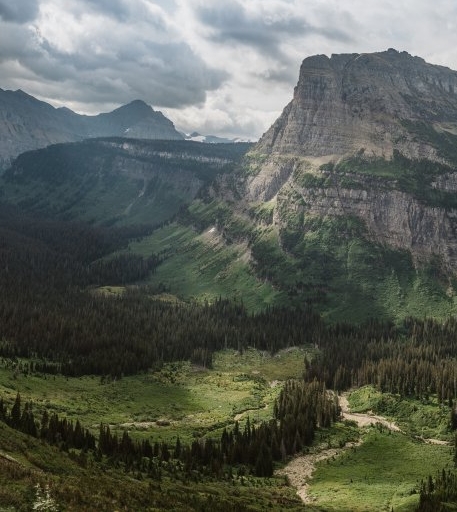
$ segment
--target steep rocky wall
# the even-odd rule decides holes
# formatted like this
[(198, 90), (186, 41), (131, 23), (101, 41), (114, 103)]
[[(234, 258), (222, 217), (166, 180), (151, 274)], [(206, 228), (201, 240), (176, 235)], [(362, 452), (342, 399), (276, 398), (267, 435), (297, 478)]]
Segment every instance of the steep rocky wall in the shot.
[[(392, 188), (385, 180), (371, 178), (362, 178), (358, 175), (344, 175), (358, 183), (358, 188), (347, 188), (338, 185), (341, 180), (341, 175), (327, 175), (327, 181), (335, 185), (319, 188), (303, 188), (291, 179), (278, 196), (278, 202), (287, 201), (289, 209), (294, 208), (302, 211), (307, 215), (323, 217), (330, 216), (346, 216), (357, 217), (365, 224), (369, 238), (374, 241), (398, 249), (410, 251), (417, 262), (428, 261), (432, 255), (437, 255), (448, 269), (454, 272), (457, 268), (457, 210), (427, 206), (409, 194)], [(300, 196), (300, 201), (295, 206), (291, 200), (291, 190)], [(278, 224), (282, 222), (281, 217), (276, 217)]]
[[(287, 211), (301, 210), (307, 215), (324, 216), (354, 216), (362, 220), (372, 241), (410, 251), (416, 261), (424, 261), (437, 254), (448, 269), (455, 272), (457, 268), (457, 211), (448, 207), (454, 201), (423, 201), (419, 190), (423, 183), (431, 190), (453, 193), (457, 191), (457, 154), (456, 148), (457, 104), (457, 72), (444, 67), (428, 64), (423, 59), (391, 49), (384, 52), (369, 54), (315, 55), (303, 61), (292, 101), (286, 106), (282, 114), (256, 145), (251, 154), (264, 163), (244, 179), (245, 197), (250, 202), (268, 201), (276, 197), (279, 205), (273, 219), (279, 224), (287, 222)], [(378, 177), (370, 171), (370, 161), (382, 159), (393, 163), (397, 153), (409, 162), (406, 169), (391, 164), (388, 176)], [(367, 173), (349, 175), (341, 171), (339, 162), (363, 155), (367, 160)], [(425, 160), (450, 171), (424, 178), (424, 165), (417, 165), (418, 176), (414, 176), (415, 164)], [(306, 165), (308, 175), (316, 177), (316, 183), (306, 186), (297, 177)], [(332, 162), (339, 172), (322, 173), (322, 164)], [(412, 180), (414, 186), (401, 188), (395, 174), (404, 180)], [(319, 181), (326, 181), (325, 186), (319, 186)], [(297, 193), (300, 200), (294, 203)]]
[(330, 58), (324, 55), (313, 56), (304, 60), (300, 70), (299, 80), (294, 92), (293, 100), (286, 107), (280, 117), (259, 141), (255, 151), (262, 153), (311, 156), (342, 155), (355, 152), (363, 148), (367, 153), (390, 157), (394, 148), (413, 158), (425, 157), (432, 158), (437, 157), (434, 149), (408, 132), (402, 121), (457, 122), (457, 72), (444, 67), (431, 65), (419, 58), (391, 50), (382, 53), (334, 55)]

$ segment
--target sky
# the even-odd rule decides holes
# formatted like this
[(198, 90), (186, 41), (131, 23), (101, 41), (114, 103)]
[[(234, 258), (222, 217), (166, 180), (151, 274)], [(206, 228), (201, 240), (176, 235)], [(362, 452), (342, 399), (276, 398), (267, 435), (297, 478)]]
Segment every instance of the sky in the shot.
[(383, 51), (392, 48), (420, 56), (428, 62), (457, 69), (457, 1), (451, 0), (277, 0), (0, 0), (0, 89), (20, 89), (57, 107), (66, 106), (79, 113), (92, 114), (110, 111), (135, 99), (141, 99), (170, 118), (180, 131), (256, 139), (266, 131), (291, 99), (302, 60), (310, 55)]

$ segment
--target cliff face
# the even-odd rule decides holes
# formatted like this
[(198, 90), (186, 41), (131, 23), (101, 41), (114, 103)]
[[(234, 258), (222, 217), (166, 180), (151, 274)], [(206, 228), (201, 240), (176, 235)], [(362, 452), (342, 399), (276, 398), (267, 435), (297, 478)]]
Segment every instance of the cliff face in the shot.
[[(457, 256), (457, 211), (425, 204), (410, 194), (395, 188), (391, 182), (386, 187), (386, 182), (381, 179), (361, 177), (357, 175), (345, 174), (343, 184), (340, 176), (333, 173), (326, 173), (326, 181), (331, 186), (301, 187), (291, 180), (280, 194), (279, 201), (287, 201), (290, 206), (298, 208), (309, 216), (324, 217), (354, 217), (362, 220), (367, 230), (368, 237), (371, 241), (397, 249), (410, 251), (417, 263), (425, 263), (435, 256), (451, 270), (456, 268)], [(300, 197), (290, 202), (291, 190)], [(287, 225), (282, 218), (278, 217), (277, 221), (279, 225)]]
[(410, 252), (416, 264), (427, 261), (436, 256), (450, 273), (457, 271), (457, 202), (454, 197), (457, 185), (457, 72), (427, 63), (422, 59), (392, 50), (381, 53), (321, 56), (304, 59), (293, 98), (280, 117), (260, 140), (251, 155), (255, 170), (245, 180), (245, 196), (250, 203), (273, 201), (276, 205), (274, 223), (279, 231), (290, 228), (291, 212), (300, 212), (305, 221), (300, 224), (294, 221), (294, 229), (299, 240), (306, 237), (308, 218), (357, 218), (364, 226), (366, 240)]
[(447, 68), (428, 64), (422, 59), (392, 50), (381, 53), (334, 55), (330, 58), (320, 55), (307, 58), (303, 62), (293, 99), (285, 109), (280, 117), (261, 139), (258, 145), (259, 151), (275, 154), (291, 154), (316, 157), (329, 156), (339, 156), (365, 148), (365, 151), (390, 158), (395, 147), (411, 157), (436, 157), (435, 149), (423, 141), (415, 140), (402, 121), (424, 121), (428, 123), (454, 125), (457, 121), (457, 73)]

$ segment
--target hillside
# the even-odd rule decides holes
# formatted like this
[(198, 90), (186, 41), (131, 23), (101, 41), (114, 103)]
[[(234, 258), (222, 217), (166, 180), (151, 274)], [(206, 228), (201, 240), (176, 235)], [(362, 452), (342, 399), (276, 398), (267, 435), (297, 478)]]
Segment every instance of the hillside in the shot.
[(92, 139), (77, 143), (54, 145), (44, 149), (24, 153), (18, 157), (0, 179), (0, 189), (4, 200), (18, 205), (28, 212), (56, 219), (77, 220), (108, 224), (140, 224), (157, 225), (173, 217), (183, 206), (192, 201), (201, 190), (219, 174), (232, 172), (249, 146), (245, 144), (222, 144), (214, 145), (183, 141), (160, 141), (111, 138), (107, 139)]

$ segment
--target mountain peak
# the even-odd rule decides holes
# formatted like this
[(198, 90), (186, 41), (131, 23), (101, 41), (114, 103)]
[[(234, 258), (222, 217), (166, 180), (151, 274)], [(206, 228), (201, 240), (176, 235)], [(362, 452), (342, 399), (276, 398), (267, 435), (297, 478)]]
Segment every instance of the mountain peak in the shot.
[(39, 100), (20, 89), (13, 91), (0, 89), (0, 170), (8, 166), (13, 158), (25, 151), (41, 148), (56, 143), (77, 141), (84, 138), (114, 136), (127, 136), (131, 138), (154, 139), (183, 140), (182, 135), (175, 130), (173, 123), (160, 112), (154, 110), (142, 100), (137, 99), (110, 112), (92, 116), (80, 115), (65, 107), (55, 108), (49, 104)]
[(151, 114), (149, 113), (154, 112), (153, 108), (145, 102), (144, 101), (139, 99), (135, 99), (127, 104), (121, 106), (113, 111), (113, 112), (122, 111), (134, 111), (138, 113)]
[(281, 116), (259, 142), (258, 150), (270, 153), (300, 154), (313, 157), (338, 156), (355, 153), (363, 148), (372, 154), (390, 157), (396, 148), (409, 157), (419, 158), (430, 153), (430, 148), (419, 142), (415, 142), (405, 127), (405, 121), (435, 123), (457, 123), (457, 72), (444, 67), (426, 63), (423, 59), (391, 48), (384, 52), (352, 54), (317, 55), (308, 57), (303, 61), (293, 99), (286, 107)]

